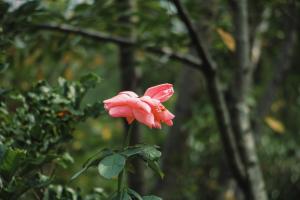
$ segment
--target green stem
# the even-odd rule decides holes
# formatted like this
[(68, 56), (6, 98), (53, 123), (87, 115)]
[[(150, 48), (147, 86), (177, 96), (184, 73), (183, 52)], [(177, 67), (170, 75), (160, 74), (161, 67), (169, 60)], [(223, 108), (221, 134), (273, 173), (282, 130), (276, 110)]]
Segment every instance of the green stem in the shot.
[[(118, 199), (122, 200), (121, 199), (123, 198), (123, 191), (122, 191), (124, 187), (124, 182), (125, 172), (123, 169), (118, 176)], [(122, 148), (123, 149), (128, 146), (129, 146), (131, 137), (131, 133), (133, 128), (133, 123), (131, 126), (130, 124), (128, 131), (125, 136), (123, 141)]]
[(127, 132), (123, 141), (122, 149), (123, 148), (124, 149), (126, 144), (128, 146), (129, 146), (131, 137), (131, 133), (133, 129), (134, 124), (133, 124), (129, 126), (128, 132)]
[(124, 170), (122, 170), (118, 176), (118, 199), (122, 199), (122, 194), (123, 182), (123, 178)]

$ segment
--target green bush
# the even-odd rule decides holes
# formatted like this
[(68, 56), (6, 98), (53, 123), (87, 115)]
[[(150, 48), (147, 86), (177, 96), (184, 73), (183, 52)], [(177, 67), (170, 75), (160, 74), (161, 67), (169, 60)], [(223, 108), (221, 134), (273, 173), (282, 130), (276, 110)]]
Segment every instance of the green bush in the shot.
[(92, 105), (81, 106), (81, 103), (87, 91), (95, 86), (99, 79), (96, 75), (89, 74), (85, 76), (78, 82), (68, 82), (60, 77), (57, 87), (51, 87), (46, 81), (40, 81), (28, 91), (23, 93), (11, 90), (1, 90), (0, 99), (0, 174), (0, 199), (17, 199), (28, 191), (43, 191), (52, 181), (55, 169), (59, 165), (65, 167), (74, 161), (66, 149), (66, 145), (70, 140), (76, 124), (85, 120), (90, 117), (97, 117), (103, 109), (102, 103), (98, 102)]

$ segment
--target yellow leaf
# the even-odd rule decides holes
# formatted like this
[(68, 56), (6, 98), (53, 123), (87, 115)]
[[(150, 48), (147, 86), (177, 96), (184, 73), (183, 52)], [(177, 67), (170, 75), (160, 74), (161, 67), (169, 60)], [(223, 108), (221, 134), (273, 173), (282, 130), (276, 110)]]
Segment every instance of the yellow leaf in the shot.
[(217, 28), (217, 31), (223, 41), (226, 46), (230, 51), (234, 52), (236, 47), (235, 41), (232, 35), (228, 32), (227, 32), (220, 28)]
[(274, 131), (280, 134), (283, 134), (285, 130), (285, 128), (283, 124), (283, 123), (276, 119), (272, 117), (269, 116), (265, 118), (265, 121), (270, 128)]

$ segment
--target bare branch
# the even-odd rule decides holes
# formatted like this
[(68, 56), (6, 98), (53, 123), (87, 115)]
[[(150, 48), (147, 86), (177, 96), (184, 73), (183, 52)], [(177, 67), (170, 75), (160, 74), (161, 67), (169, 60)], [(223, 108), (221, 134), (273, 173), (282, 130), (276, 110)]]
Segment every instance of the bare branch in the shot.
[(187, 29), (192, 42), (196, 50), (199, 57), (203, 62), (203, 67), (204, 65), (203, 71), (205, 71), (207, 73), (215, 73), (216, 67), (216, 66), (212, 59), (211, 58), (210, 54), (206, 51), (201, 40), (198, 36), (198, 34), (195, 27), (189, 17), (186, 10), (185, 10), (181, 4), (180, 0), (173, 0), (174, 5), (176, 6), (179, 18), (180, 18), (185, 25)]
[(43, 24), (38, 24), (33, 26), (36, 28), (42, 30), (48, 30), (61, 32), (66, 33), (74, 34), (86, 37), (102, 42), (110, 42), (119, 44), (124, 45), (134, 45), (134, 41), (130, 39), (120, 37), (116, 36), (112, 36), (101, 32), (83, 29), (75, 27), (68, 25)]
[(248, 109), (249, 109), (246, 103), (246, 99), (251, 82), (252, 76), (252, 71), (250, 63), (250, 48), (248, 20), (247, 5), (247, 0), (241, 0), (238, 1), (234, 0), (230, 0), (229, 2), (233, 12), (233, 20), (235, 27), (236, 50), (235, 53), (236, 61), (237, 61), (234, 75), (234, 79), (230, 91), (232, 99), (228, 103), (230, 111), (233, 130), (237, 141), (237, 145), (241, 154), (242, 154), (241, 158), (244, 164), (246, 163), (246, 151), (242, 136), (244, 130), (248, 129), (248, 123), (241, 123), (243, 120), (247, 122)]
[(237, 1), (233, 1), (232, 6), (234, 16), (233, 19), (235, 27), (236, 49), (236, 54), (237, 66), (234, 78), (234, 83), (232, 89), (235, 98), (239, 101), (243, 101), (247, 94), (250, 87), (252, 76), (253, 69), (250, 63), (250, 45), (249, 28), (248, 23), (247, 0), (239, 0)]
[(245, 174), (239, 153), (236, 144), (231, 125), (230, 118), (227, 107), (221, 87), (216, 72), (217, 67), (211, 58), (207, 51), (206, 52), (194, 26), (191, 21), (186, 10), (184, 8), (179, 0), (172, 0), (174, 4), (177, 9), (178, 15), (188, 30), (189, 36), (194, 46), (199, 57), (203, 62), (203, 72), (207, 81), (208, 89), (216, 116), (220, 133), (221, 140), (223, 144), (229, 164), (232, 170), (234, 176), (241, 186), (244, 182)]
[(101, 32), (97, 31), (88, 30), (75, 27), (68, 25), (43, 24), (42, 24), (38, 24), (33, 26), (38, 30), (44, 30), (53, 31), (71, 34), (79, 35), (96, 41), (103, 42), (113, 43), (119, 45), (124, 45), (133, 46), (154, 54), (158, 55), (159, 56), (167, 56), (170, 58), (188, 65), (195, 68), (200, 69), (202, 68), (202, 64), (201, 60), (197, 59), (194, 57), (190, 55), (185, 55), (178, 53), (174, 52), (168, 48), (163, 48), (161, 49), (153, 47), (139, 47), (137, 42), (131, 39), (126, 38), (122, 37), (109, 35)]
[(256, 69), (261, 56), (262, 44), (262, 36), (267, 30), (269, 26), (269, 19), (271, 15), (271, 11), (270, 7), (266, 7), (262, 14), (262, 18), (261, 21), (256, 28), (255, 33), (255, 35), (251, 51), (251, 64), (253, 68), (253, 72)]
[(247, 184), (245, 196), (250, 199), (257, 200), (266, 200), (267, 198), (264, 181), (260, 167), (255, 145), (252, 127), (250, 125), (250, 111), (247, 99), (252, 87), (253, 72), (255, 65), (252, 65), (250, 61), (250, 43), (248, 17), (248, 0), (231, 0), (230, 3), (234, 14), (233, 18), (235, 27), (235, 35), (237, 46), (236, 52), (237, 68), (234, 75), (234, 81), (231, 87), (231, 94), (233, 98), (230, 104), (231, 121), (238, 147), (246, 172)]

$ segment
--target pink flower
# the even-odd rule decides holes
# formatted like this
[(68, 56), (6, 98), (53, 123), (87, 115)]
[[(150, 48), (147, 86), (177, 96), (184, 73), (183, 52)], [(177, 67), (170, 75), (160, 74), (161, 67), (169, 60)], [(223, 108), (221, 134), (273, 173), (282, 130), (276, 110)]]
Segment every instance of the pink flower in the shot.
[(143, 96), (139, 98), (137, 94), (131, 91), (125, 91), (121, 92), (116, 96), (111, 98), (104, 101), (104, 108), (108, 111), (110, 116), (115, 117), (125, 117), (127, 121), (130, 125), (135, 119), (151, 128), (161, 128), (161, 121), (169, 126), (174, 125), (172, 120), (175, 116), (164, 107), (161, 103), (167, 100), (172, 96), (174, 92), (172, 84), (163, 84), (152, 87), (148, 88)]

